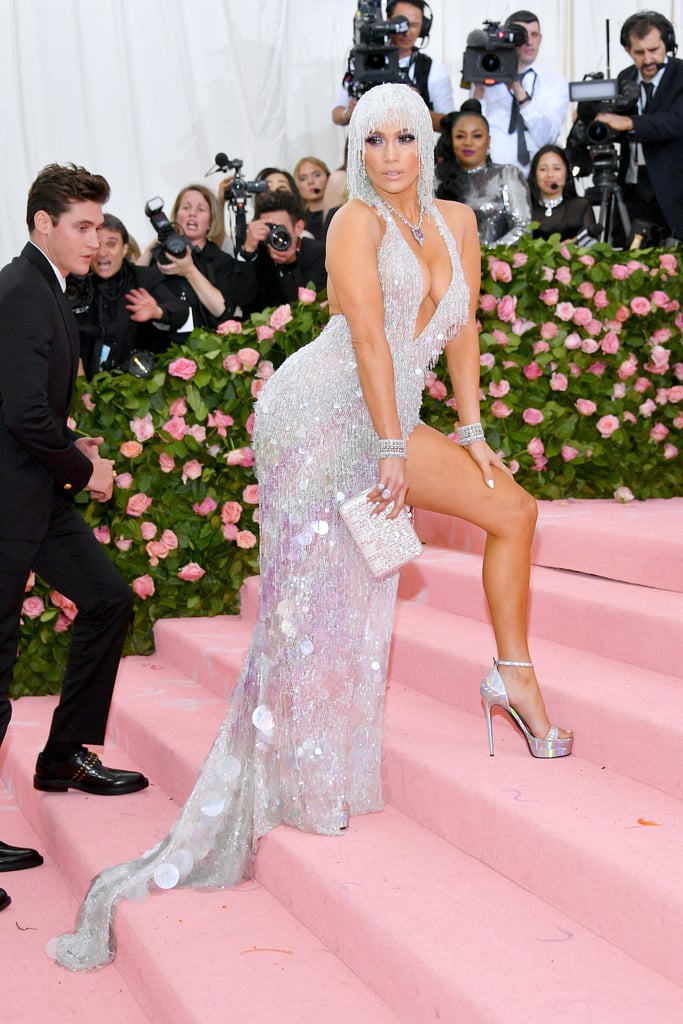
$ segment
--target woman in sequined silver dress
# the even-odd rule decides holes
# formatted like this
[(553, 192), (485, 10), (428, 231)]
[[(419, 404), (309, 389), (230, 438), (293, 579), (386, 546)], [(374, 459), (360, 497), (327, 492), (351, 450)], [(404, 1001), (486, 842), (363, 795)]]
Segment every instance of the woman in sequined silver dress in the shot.
[[(536, 517), (535, 504), (485, 442), (479, 421), (479, 345), (475, 320), (479, 283), (479, 247), (474, 216), (466, 207), (433, 199), (432, 125), (426, 105), (409, 86), (381, 84), (361, 97), (351, 120), (348, 175), (351, 200), (334, 216), (328, 240), (330, 322), (316, 339), (289, 358), (268, 381), (257, 402), (254, 438), (261, 502), (260, 601), (258, 622), (227, 715), (189, 798), (169, 836), (139, 859), (104, 870), (93, 882), (80, 913), (76, 932), (57, 939), (56, 960), (75, 971), (101, 965), (113, 958), (112, 916), (117, 900), (152, 888), (233, 886), (248, 876), (259, 837), (281, 823), (317, 833), (339, 834), (348, 816), (382, 809), (380, 767), (384, 693), (398, 575), (374, 580), (339, 516), (338, 502), (368, 487), (379, 511), (394, 503), (393, 516), (406, 503), (467, 518), (489, 532), (483, 574), (500, 658), (514, 663), (501, 668), (512, 704), (546, 757), (570, 752), (571, 738), (550, 725), (529, 657), (526, 630), (530, 546)], [(425, 373), (445, 349), (462, 422), (459, 446), (418, 420)], [(494, 666), (481, 686), (486, 708), (499, 704), (512, 715), (501, 675)]]
[(444, 127), (436, 148), (436, 175), (439, 182), (436, 194), (438, 198), (461, 202), (473, 209), (476, 214), (479, 238), (482, 245), (513, 245), (524, 235), (531, 220), (531, 209), (529, 191), (524, 175), (516, 166), (492, 164), (488, 153), (490, 141), (489, 127), (478, 100), (470, 99), (465, 102), (459, 111), (450, 115), (442, 121)]

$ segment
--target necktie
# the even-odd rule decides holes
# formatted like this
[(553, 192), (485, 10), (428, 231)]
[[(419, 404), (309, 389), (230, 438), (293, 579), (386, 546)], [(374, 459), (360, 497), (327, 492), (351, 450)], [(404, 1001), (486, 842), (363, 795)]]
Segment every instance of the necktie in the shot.
[[(524, 167), (529, 166), (530, 158), (525, 137), (525, 122), (517, 99), (512, 95), (512, 100), (511, 113), (508, 134), (517, 134), (517, 161)], [(520, 83), (524, 85), (524, 77), (530, 74), (534, 75), (532, 81), (535, 82), (535, 73), (532, 68), (527, 68), (520, 77)]]
[(652, 101), (654, 90), (654, 82), (641, 82), (641, 86), (645, 95), (642, 104), (642, 114), (648, 113)]

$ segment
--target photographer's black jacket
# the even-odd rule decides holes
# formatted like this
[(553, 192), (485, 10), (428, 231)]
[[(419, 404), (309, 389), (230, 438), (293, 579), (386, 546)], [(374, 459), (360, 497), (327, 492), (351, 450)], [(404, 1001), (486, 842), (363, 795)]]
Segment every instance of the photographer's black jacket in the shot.
[(317, 292), (327, 286), (327, 276), (325, 266), (325, 246), (315, 239), (303, 237), (295, 262), (290, 264), (277, 264), (270, 258), (266, 245), (259, 245), (256, 259), (251, 262), (240, 263), (246, 278), (252, 282), (255, 292), (255, 299), (244, 307), (245, 317), (271, 306), (276, 306), (297, 301), (299, 287), (313, 287)]
[[(214, 316), (200, 301), (187, 279), (180, 275), (166, 275), (164, 279), (166, 284), (173, 293), (191, 308), (195, 327), (205, 327), (213, 331), (222, 322), (233, 317), (237, 306), (244, 307), (254, 300), (255, 287), (249, 275), (245, 277), (242, 268), (232, 256), (222, 250), (213, 242), (207, 241), (201, 250), (196, 250), (193, 254), (194, 263), (202, 273), (222, 294), (226, 304), (225, 311), (218, 317)], [(151, 254), (154, 262), (163, 257), (162, 246), (156, 246)]]
[[(654, 94), (647, 114), (633, 115), (634, 132), (621, 136), (620, 180), (624, 182), (629, 163), (629, 141), (641, 142), (647, 168), (654, 192), (671, 232), (676, 238), (683, 239), (683, 130), (683, 60), (669, 58), (658, 86)], [(637, 71), (634, 65), (618, 74), (619, 92), (623, 91), (623, 82), (637, 82)]]
[[(80, 354), (87, 379), (101, 369), (111, 370), (125, 368), (133, 351), (146, 351), (156, 354), (163, 352), (175, 338), (174, 334), (187, 319), (188, 309), (167, 286), (165, 276), (155, 267), (140, 267), (124, 259), (122, 267), (112, 278), (104, 279), (91, 272), (83, 279), (70, 274), (67, 283), (67, 295), (75, 315), (79, 333)], [(135, 322), (126, 307), (126, 296), (133, 288), (144, 288), (153, 295), (164, 313), (161, 321)]]

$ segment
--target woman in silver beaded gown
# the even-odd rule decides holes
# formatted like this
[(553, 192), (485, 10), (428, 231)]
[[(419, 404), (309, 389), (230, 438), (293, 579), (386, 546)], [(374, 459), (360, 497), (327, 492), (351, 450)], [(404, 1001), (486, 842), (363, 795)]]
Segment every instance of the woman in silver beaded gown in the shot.
[[(140, 858), (105, 870), (94, 880), (80, 912), (76, 933), (61, 936), (55, 945), (58, 962), (76, 971), (102, 965), (114, 957), (112, 915), (120, 897), (138, 898), (149, 888), (233, 886), (248, 877), (258, 838), (281, 822), (316, 833), (338, 834), (352, 816), (382, 809), (380, 771), (383, 701), (398, 574), (374, 580), (338, 514), (338, 501), (370, 486), (379, 511), (394, 501), (394, 516), (406, 502), (464, 516), (490, 532), (484, 575), (500, 656), (527, 662), (526, 607), (535, 505), (485, 443), (478, 421), (478, 340), (475, 318), (479, 280), (479, 249), (474, 218), (465, 207), (433, 201), (432, 127), (429, 112), (418, 94), (405, 85), (380, 85), (363, 95), (352, 117), (349, 152), (350, 201), (334, 216), (328, 242), (330, 321), (320, 336), (288, 359), (265, 386), (257, 402), (254, 442), (261, 499), (261, 592), (258, 622), (227, 715), (189, 798), (169, 836)], [(467, 448), (459, 446), (418, 421), (425, 374), (446, 347)], [(510, 696), (548, 756), (557, 756), (572, 741), (550, 726), (532, 667), (507, 669)]]

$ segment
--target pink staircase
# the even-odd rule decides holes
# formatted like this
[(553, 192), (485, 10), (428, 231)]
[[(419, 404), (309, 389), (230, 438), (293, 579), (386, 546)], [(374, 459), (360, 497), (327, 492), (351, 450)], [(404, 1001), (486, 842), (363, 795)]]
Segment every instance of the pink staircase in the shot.
[(117, 800), (36, 792), (32, 787), (33, 766), (55, 698), (26, 698), (17, 703), (9, 735), (0, 755), (2, 839), (36, 845), (47, 855), (44, 868), (0, 876), (14, 902), (0, 917), (0, 961), (11, 984), (3, 985), (3, 1020), (60, 1023), (90, 1017), (102, 1024), (223, 1024), (311, 1024), (350, 1021), (366, 1024), (541, 1024), (676, 1022), (683, 1020), (683, 890), (680, 884), (683, 824), (683, 499), (623, 505), (612, 502), (543, 502), (535, 550), (530, 623), (534, 656), (553, 718), (576, 731), (575, 755), (556, 762), (535, 761), (505, 717), (494, 717), (496, 756), (490, 759), (477, 685), (494, 652), (480, 586), (482, 536), (479, 531), (436, 515), (417, 514), (425, 554), (402, 572), (388, 690), (384, 765), (386, 810), (353, 820), (349, 832), (332, 839), (281, 827), (261, 841), (255, 879), (235, 890), (154, 894), (142, 905), (124, 902), (117, 912), (118, 957), (113, 965), (92, 974), (73, 975), (54, 965), (42, 952), (51, 937), (70, 926), (89, 879), (103, 866), (146, 850), (170, 826), (218, 727), (252, 630), (259, 581), (245, 585), (241, 617), (165, 620), (156, 627), (157, 653), (151, 658), (127, 658), (121, 668), (104, 762), (140, 767), (154, 782), (147, 791)]

